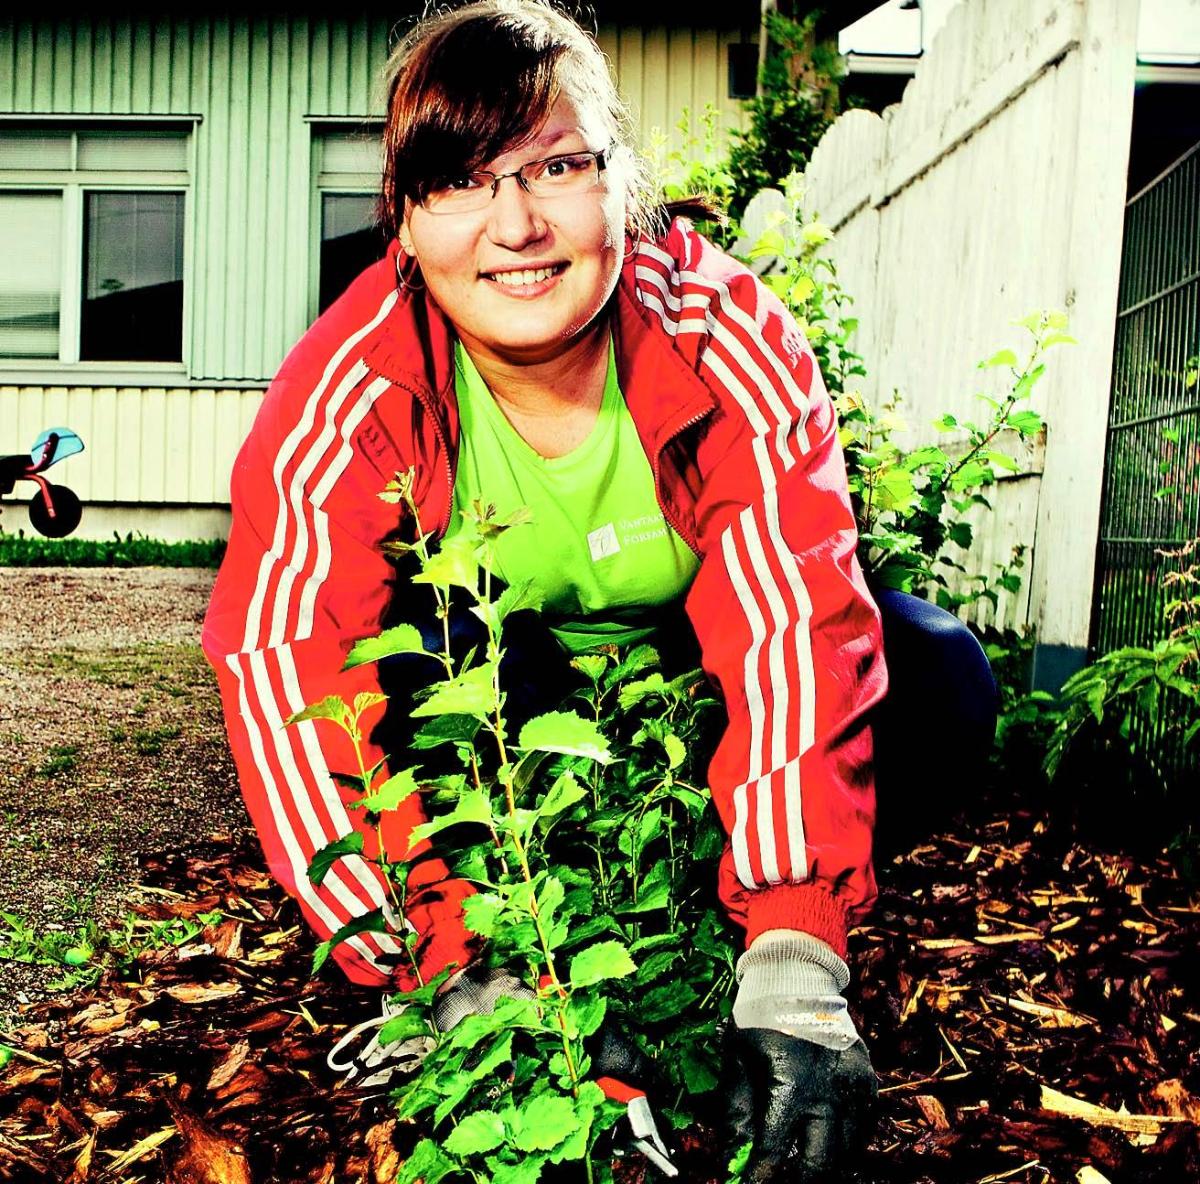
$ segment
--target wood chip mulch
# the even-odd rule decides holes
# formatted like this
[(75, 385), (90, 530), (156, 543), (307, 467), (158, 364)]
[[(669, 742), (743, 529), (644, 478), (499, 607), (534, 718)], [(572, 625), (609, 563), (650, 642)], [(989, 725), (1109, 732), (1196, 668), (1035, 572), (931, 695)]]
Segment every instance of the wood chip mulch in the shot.
[[(1200, 896), (1162, 859), (1103, 854), (1050, 831), (1031, 812), (1019, 810), (978, 830), (940, 836), (882, 869), (880, 905), (851, 941), (857, 984), (852, 1002), (881, 1080), (880, 1123), (861, 1178), (874, 1184), (1030, 1184), (1042, 1181), (1121, 1184), (1200, 1181)], [(225, 919), (183, 949), (156, 950), (140, 958), (134, 974), (29, 1010), (21, 1028), (2, 1037), (18, 1051), (0, 1075), (0, 1180), (100, 1184), (380, 1184), (392, 1180), (412, 1134), (389, 1119), (387, 1098), (364, 1096), (339, 1084), (323, 1059), (344, 1026), (365, 1017), (374, 1003), (330, 973), (314, 982), (307, 975), (311, 944), (293, 907), (269, 879), (256, 848), (213, 842), (200, 858), (166, 857), (145, 863), (143, 880), (154, 896), (141, 912), (161, 919), (220, 909)], [(682, 1179), (712, 1180), (713, 1151), (686, 1137)]]

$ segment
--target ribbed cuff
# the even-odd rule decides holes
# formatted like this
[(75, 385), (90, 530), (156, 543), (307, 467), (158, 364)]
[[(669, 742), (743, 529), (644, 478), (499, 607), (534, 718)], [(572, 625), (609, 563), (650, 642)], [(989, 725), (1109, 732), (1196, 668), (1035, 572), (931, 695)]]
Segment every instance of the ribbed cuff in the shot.
[(736, 963), (736, 979), (739, 985), (739, 998), (778, 997), (816, 998), (843, 992), (849, 983), (850, 973), (846, 962), (825, 942), (807, 933), (789, 930), (771, 930), (760, 934)]
[(760, 934), (738, 961), (735, 971), (739, 986), (733, 1009), (733, 1018), (739, 1029), (772, 1029), (834, 1049), (844, 1050), (859, 1037), (841, 994), (850, 981), (849, 968), (827, 943), (807, 933), (785, 930), (771, 930)]
[(785, 884), (746, 893), (746, 944), (748, 949), (758, 936), (770, 930), (780, 929), (797, 931), (811, 935), (826, 943), (839, 958), (844, 960), (847, 954), (847, 922), (845, 905), (826, 888), (810, 883), (790, 885)]

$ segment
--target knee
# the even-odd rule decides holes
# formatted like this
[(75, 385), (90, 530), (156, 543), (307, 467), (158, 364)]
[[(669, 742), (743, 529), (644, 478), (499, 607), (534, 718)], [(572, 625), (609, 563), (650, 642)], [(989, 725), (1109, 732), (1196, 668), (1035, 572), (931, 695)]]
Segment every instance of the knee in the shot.
[(975, 635), (953, 614), (913, 595), (888, 589), (877, 594), (883, 624), (884, 650), (894, 693), (913, 694), (931, 703), (941, 699), (957, 704), (957, 711), (966, 715), (994, 721), (997, 697), (997, 688), (986, 653)]

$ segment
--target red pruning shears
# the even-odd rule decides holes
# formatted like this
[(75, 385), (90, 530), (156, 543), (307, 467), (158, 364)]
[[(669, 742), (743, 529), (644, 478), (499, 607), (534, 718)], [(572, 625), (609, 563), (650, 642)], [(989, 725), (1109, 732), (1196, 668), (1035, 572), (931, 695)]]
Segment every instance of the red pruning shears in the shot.
[(625, 1105), (628, 1119), (633, 1138), (632, 1146), (668, 1177), (679, 1176), (679, 1171), (669, 1158), (670, 1154), (657, 1129), (649, 1102), (644, 1091), (630, 1086), (612, 1077), (599, 1077), (597, 1082), (605, 1096), (614, 1102)]

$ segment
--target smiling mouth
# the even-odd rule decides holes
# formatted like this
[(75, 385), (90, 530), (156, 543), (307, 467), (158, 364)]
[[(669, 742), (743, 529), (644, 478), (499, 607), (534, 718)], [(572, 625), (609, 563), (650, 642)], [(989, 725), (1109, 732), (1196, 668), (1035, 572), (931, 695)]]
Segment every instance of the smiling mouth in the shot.
[(533, 269), (509, 270), (483, 273), (485, 279), (507, 287), (527, 287), (551, 279), (566, 270), (568, 264), (560, 263)]

